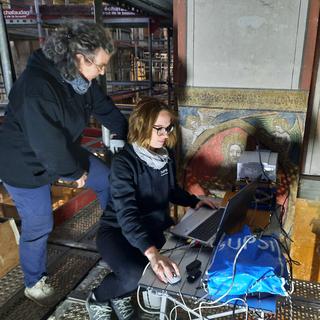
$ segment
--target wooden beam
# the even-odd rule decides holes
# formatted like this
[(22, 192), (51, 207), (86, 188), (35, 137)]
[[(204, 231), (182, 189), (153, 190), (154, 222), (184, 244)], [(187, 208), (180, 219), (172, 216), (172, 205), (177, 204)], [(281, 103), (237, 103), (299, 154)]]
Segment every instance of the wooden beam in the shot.
[(319, 21), (320, 1), (318, 0), (310, 0), (309, 8), (308, 13), (306, 33), (305, 40), (303, 58), (301, 71), (299, 88), (303, 90), (310, 90), (311, 79), (314, 68), (314, 62), (316, 47), (316, 43), (318, 28)]
[(186, 48), (187, 42), (186, 44), (187, 22), (187, 4), (186, 0), (175, 0), (173, 3), (173, 32), (174, 54), (174, 84), (178, 86), (184, 86), (186, 82)]
[(19, 262), (19, 251), (18, 246), (19, 236), (17, 228), (13, 219), (11, 219), (5, 222), (1, 223), (0, 224), (0, 278), (13, 268), (17, 266)]

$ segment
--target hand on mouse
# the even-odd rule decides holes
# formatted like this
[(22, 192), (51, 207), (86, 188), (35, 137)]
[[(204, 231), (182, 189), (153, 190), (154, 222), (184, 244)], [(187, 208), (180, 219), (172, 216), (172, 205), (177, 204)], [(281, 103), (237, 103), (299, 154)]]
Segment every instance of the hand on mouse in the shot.
[(152, 269), (156, 275), (162, 282), (167, 283), (176, 276), (180, 276), (180, 273), (178, 267), (175, 262), (171, 260), (166, 256), (160, 254), (154, 245), (153, 247), (148, 248), (145, 252), (145, 254), (149, 261)]

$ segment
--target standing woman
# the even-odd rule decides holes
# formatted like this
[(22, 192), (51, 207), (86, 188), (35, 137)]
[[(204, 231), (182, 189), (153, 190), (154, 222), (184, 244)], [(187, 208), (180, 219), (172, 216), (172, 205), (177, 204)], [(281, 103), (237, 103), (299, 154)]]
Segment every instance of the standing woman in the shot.
[(91, 320), (109, 320), (113, 309), (119, 319), (127, 320), (135, 318), (129, 295), (136, 289), (144, 268), (150, 262), (151, 267), (161, 281), (166, 282), (179, 272), (177, 265), (167, 257), (159, 253), (159, 249), (164, 245), (165, 239), (163, 231), (174, 223), (169, 214), (169, 203), (196, 208), (206, 205), (215, 207), (211, 199), (201, 200), (185, 191), (179, 187), (176, 180), (175, 163), (173, 155), (168, 150), (176, 145), (176, 117), (171, 109), (155, 98), (146, 98), (140, 101), (130, 116), (129, 123), (128, 144), (113, 160), (111, 168), (110, 182), (111, 186), (111, 197), (107, 207), (102, 216), (97, 237), (97, 247), (103, 259), (110, 267), (113, 272), (107, 275), (100, 285), (88, 297), (86, 305)]
[(96, 193), (102, 208), (106, 207), (109, 195), (109, 170), (104, 163), (81, 147), (80, 142), (81, 134), (88, 123), (91, 114), (113, 133), (118, 141), (126, 138), (127, 122), (110, 98), (103, 93), (95, 78), (104, 74), (114, 49), (112, 40), (102, 27), (89, 23), (79, 22), (65, 24), (46, 40), (43, 48), (34, 52), (29, 59), (26, 68), (14, 85), (9, 95), (9, 100), (3, 124), (0, 128), (0, 175), (5, 187), (15, 202), (22, 224), (20, 242), (20, 262), (24, 275), (26, 296), (42, 305), (51, 303), (54, 296), (54, 289), (46, 282), (47, 240), (53, 226), (53, 220), (50, 190), (51, 184), (60, 178), (76, 181), (78, 188), (85, 187), (92, 188)]

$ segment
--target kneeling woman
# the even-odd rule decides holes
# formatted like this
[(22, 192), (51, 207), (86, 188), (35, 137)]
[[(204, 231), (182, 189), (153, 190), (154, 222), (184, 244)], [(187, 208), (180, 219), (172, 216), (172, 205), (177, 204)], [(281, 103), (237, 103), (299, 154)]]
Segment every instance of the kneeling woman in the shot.
[(200, 200), (179, 187), (176, 180), (174, 158), (167, 148), (174, 148), (176, 141), (176, 118), (172, 110), (155, 98), (145, 98), (139, 102), (129, 119), (129, 126), (128, 143), (122, 151), (112, 161), (110, 182), (111, 186), (111, 199), (102, 216), (97, 238), (97, 245), (104, 261), (109, 265), (113, 272), (107, 275), (100, 285), (90, 294), (86, 305), (91, 319), (111, 319), (112, 308), (116, 313), (119, 319), (133, 319), (134, 313), (128, 295), (136, 290), (138, 282), (148, 261), (160, 281), (166, 282), (179, 272), (177, 265), (167, 257), (159, 253), (159, 249), (164, 245), (165, 241), (163, 231), (174, 223), (169, 215), (169, 203), (196, 208), (205, 205), (214, 206), (210, 200)]

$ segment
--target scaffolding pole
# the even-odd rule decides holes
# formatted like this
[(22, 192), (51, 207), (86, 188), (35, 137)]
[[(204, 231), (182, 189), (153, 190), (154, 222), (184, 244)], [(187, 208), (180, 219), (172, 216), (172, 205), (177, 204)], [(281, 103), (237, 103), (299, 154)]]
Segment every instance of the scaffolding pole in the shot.
[(148, 23), (148, 41), (149, 59), (149, 81), (150, 89), (149, 93), (151, 97), (153, 93), (153, 83), (152, 66), (152, 39), (153, 35), (151, 31), (151, 22), (149, 18)]
[(36, 19), (38, 34), (38, 38), (40, 47), (42, 47), (44, 42), (44, 37), (41, 18), (39, 7), (39, 0), (34, 0), (35, 9), (36, 15)]
[(0, 44), (1, 42), (0, 50), (0, 54), (3, 77), (6, 93), (7, 97), (8, 96), (13, 84), (13, 77), (11, 65), (9, 49), (5, 23), (3, 12), (2, 3), (0, 3)]
[[(101, 25), (103, 28), (103, 10), (102, 1), (100, 0), (94, 0), (94, 19), (95, 23)], [(105, 75), (101, 76), (99, 76), (99, 82), (104, 93), (107, 93), (107, 79), (106, 81), (107, 74), (107, 70), (105, 70)]]

